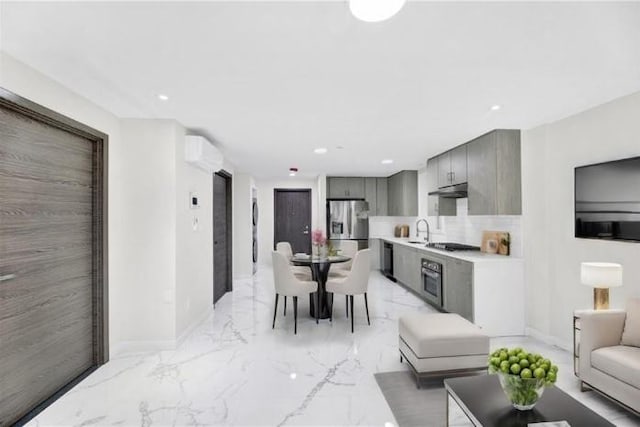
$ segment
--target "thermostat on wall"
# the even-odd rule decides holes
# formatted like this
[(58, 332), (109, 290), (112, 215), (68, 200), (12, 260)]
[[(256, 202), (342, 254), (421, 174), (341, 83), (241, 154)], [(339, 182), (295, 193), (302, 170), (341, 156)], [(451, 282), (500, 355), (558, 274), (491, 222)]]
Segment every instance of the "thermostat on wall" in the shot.
[(190, 202), (189, 201), (191, 210), (192, 209), (195, 209), (200, 207), (198, 195), (196, 193), (192, 192), (191, 192), (189, 196)]

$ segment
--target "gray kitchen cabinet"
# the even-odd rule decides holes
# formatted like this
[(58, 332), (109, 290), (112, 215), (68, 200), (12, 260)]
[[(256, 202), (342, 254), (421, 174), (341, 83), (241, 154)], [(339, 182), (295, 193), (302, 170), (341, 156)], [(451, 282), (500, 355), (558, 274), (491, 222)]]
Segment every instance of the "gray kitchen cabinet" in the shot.
[(495, 130), (473, 140), (467, 144), (468, 186), (468, 215), (521, 215), (521, 170), (520, 147), (520, 130)]
[(327, 198), (342, 198), (347, 197), (347, 185), (346, 178), (338, 177), (328, 177), (327, 180)]
[(376, 199), (377, 203), (376, 208), (376, 216), (386, 216), (388, 213), (388, 183), (387, 178), (376, 178)]
[(377, 185), (376, 178), (372, 177), (364, 177), (365, 189), (365, 199), (368, 203), (369, 207), (369, 216), (373, 216), (377, 215)]
[(444, 307), (446, 311), (458, 314), (472, 322), (474, 321), (473, 300), (473, 263), (453, 258), (447, 258), (446, 262), (443, 266), (444, 270)]
[(327, 198), (336, 199), (344, 198), (355, 199), (365, 199), (365, 179), (362, 177), (329, 177), (327, 180)]
[(418, 293), (422, 293), (422, 284), (421, 265), (421, 261), (423, 257), (423, 252), (416, 249), (411, 249), (408, 259), (407, 266), (408, 270), (407, 275), (408, 285)]
[(440, 154), (437, 158), (438, 184), (439, 188), (445, 187), (451, 185), (450, 176), (451, 178), (451, 155), (450, 151)]
[(393, 244), (393, 274), (395, 279), (403, 284), (408, 284), (409, 280), (408, 256), (410, 249), (403, 245)]
[(467, 182), (467, 145), (462, 145), (455, 148), (450, 151), (451, 155), (451, 184), (454, 185), (463, 183)]
[(394, 276), (397, 281), (419, 294), (421, 293), (421, 266), (422, 252), (416, 249), (402, 245), (394, 244), (393, 252), (394, 256)]
[(388, 215), (393, 216), (418, 216), (418, 206), (417, 199), (418, 195), (417, 186), (417, 171), (413, 170), (405, 170), (395, 174), (388, 178)]
[[(445, 198), (435, 195), (427, 195), (427, 216), (455, 216), (457, 212), (456, 209), (456, 200), (451, 198)], [(439, 183), (438, 178), (439, 171), (438, 168), (439, 159), (436, 157), (427, 161), (427, 166), (426, 170), (427, 176), (427, 193), (438, 190)]]
[(437, 157), (438, 183), (438, 187), (440, 188), (467, 182), (467, 149), (466, 145), (462, 145), (442, 154)]
[(387, 178), (366, 177), (364, 178), (365, 186), (365, 199), (369, 205), (369, 216), (383, 216), (387, 215), (388, 208), (387, 206), (388, 202), (387, 195)]

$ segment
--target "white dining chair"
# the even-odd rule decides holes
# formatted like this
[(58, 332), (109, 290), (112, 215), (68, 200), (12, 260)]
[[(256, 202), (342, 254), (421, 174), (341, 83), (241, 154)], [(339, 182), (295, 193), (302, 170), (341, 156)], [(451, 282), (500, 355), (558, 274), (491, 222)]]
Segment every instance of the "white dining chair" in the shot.
[(346, 277), (329, 279), (326, 284), (326, 291), (331, 293), (330, 316), (332, 321), (333, 307), (333, 294), (342, 294), (346, 296), (347, 314), (350, 307), (351, 317), (351, 331), (354, 332), (354, 318), (353, 313), (354, 295), (358, 295), (363, 294), (364, 296), (367, 319), (368, 324), (370, 325), (367, 294), (369, 276), (370, 272), (370, 249), (364, 249), (357, 252), (353, 259), (353, 264), (349, 273)]
[[(294, 308), (294, 334), (297, 334), (297, 307), (298, 297), (308, 295), (312, 293), (316, 293), (316, 307), (319, 307), (319, 295), (317, 282), (301, 280), (295, 276), (290, 267), (289, 261), (283, 254), (273, 250), (272, 254), (275, 294), (275, 300), (274, 315), (272, 329), (275, 328), (275, 323), (277, 311), (277, 307), (279, 295), (290, 296), (293, 298)], [(319, 310), (315, 310), (316, 314), (316, 323), (318, 323)]]
[[(310, 267), (304, 266), (295, 266), (290, 263), (290, 267), (294, 274), (297, 278), (303, 281), (313, 281)], [(276, 251), (284, 255), (287, 260), (291, 260), (293, 256), (292, 248), (289, 242), (278, 242), (276, 245)], [(284, 314), (286, 317), (287, 303), (287, 299), (285, 295), (284, 300)]]
[(339, 250), (340, 248), (340, 255), (346, 256), (352, 259), (348, 261), (343, 263), (338, 263), (333, 265), (329, 273), (329, 277), (346, 277), (352, 268), (353, 260), (355, 256), (358, 251), (358, 242), (353, 240), (344, 240), (340, 242)]

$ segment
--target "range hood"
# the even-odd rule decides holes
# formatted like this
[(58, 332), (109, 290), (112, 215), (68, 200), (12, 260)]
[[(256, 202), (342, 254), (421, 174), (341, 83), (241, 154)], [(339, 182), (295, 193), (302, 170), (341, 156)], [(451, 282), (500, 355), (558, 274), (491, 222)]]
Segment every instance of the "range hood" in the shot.
[(439, 196), (445, 198), (465, 198), (469, 196), (467, 191), (468, 187), (468, 183), (462, 183), (454, 185), (440, 188), (438, 190), (428, 193), (428, 195), (433, 196)]

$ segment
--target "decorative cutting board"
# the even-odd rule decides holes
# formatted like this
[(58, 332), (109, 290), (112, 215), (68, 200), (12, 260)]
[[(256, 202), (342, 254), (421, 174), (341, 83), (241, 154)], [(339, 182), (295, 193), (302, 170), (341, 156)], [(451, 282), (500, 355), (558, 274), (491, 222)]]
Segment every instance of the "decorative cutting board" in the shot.
[(508, 255), (510, 254), (510, 235), (508, 232), (498, 231), (483, 231), (481, 248), (481, 252), (493, 254)]

